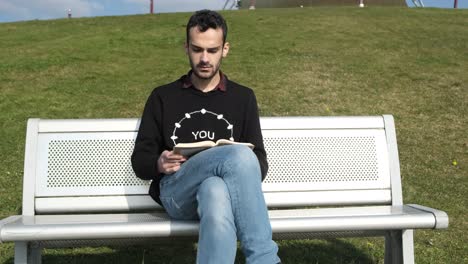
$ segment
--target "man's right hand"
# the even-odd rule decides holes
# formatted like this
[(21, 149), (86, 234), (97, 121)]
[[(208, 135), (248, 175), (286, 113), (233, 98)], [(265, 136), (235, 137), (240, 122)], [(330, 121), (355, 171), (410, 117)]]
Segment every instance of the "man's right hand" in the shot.
[(162, 152), (157, 162), (158, 169), (159, 173), (170, 174), (174, 173), (180, 169), (181, 164), (187, 160), (184, 156), (177, 154), (176, 154), (172, 151), (164, 150), (166, 151)]

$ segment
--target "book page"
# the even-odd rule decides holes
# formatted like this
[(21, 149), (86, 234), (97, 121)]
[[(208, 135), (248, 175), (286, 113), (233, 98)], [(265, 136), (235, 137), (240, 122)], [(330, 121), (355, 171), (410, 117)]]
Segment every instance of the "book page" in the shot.
[(184, 156), (189, 157), (199, 152), (207, 149), (213, 147), (227, 145), (233, 145), (237, 144), (240, 145), (244, 145), (252, 149), (254, 148), (254, 145), (250, 143), (236, 142), (225, 139), (221, 139), (216, 142), (216, 143), (212, 141), (205, 141), (189, 143), (179, 143), (175, 145), (173, 149), (174, 153), (183, 155)]
[(174, 148), (196, 148), (203, 147), (207, 148), (215, 146), (216, 144), (215, 142), (207, 140), (208, 141), (204, 141), (189, 143), (180, 143), (176, 144)]
[(182, 155), (186, 157), (189, 157), (199, 152), (212, 147), (215, 146), (215, 143), (211, 141), (200, 141), (202, 142), (186, 143), (179, 143), (175, 145), (173, 149), (174, 153)]

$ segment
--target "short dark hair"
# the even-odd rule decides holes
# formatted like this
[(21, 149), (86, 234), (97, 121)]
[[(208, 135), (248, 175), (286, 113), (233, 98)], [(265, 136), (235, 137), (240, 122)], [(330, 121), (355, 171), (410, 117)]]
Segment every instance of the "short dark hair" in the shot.
[(202, 32), (204, 32), (211, 28), (216, 29), (221, 28), (223, 32), (223, 45), (226, 41), (227, 35), (227, 26), (226, 22), (222, 16), (218, 13), (210, 10), (204, 9), (205, 10), (200, 10), (194, 13), (190, 18), (187, 24), (186, 31), (186, 36), (187, 44), (189, 41), (189, 33), (191, 28), (196, 27)]

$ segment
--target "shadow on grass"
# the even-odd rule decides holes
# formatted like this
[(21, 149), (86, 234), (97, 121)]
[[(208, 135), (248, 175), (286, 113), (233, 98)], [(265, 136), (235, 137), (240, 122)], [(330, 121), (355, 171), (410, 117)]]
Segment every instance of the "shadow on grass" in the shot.
[[(42, 262), (56, 264), (62, 263), (71, 264), (85, 263), (94, 264), (102, 264), (107, 263), (111, 264), (130, 263), (147, 264), (151, 263), (164, 264), (180, 264), (195, 263), (196, 251), (196, 243), (184, 242), (171, 245), (155, 245), (120, 247), (113, 247), (66, 249), (48, 249), (43, 252)], [(279, 242), (280, 249), (279, 254), (282, 260), (283, 264), (335, 264), (341, 263), (352, 264), (361, 264), (380, 263), (374, 260), (365, 252), (358, 249), (351, 243), (337, 239), (331, 239), (327, 240), (304, 240), (282, 241)], [(235, 264), (244, 264), (245, 262), (242, 252), (238, 250)], [(13, 263), (13, 259), (9, 259), (6, 263)]]
[(352, 243), (339, 239), (315, 239), (313, 240), (303, 240), (281, 241), (280, 244), (279, 255), (283, 263), (286, 264), (292, 263), (293, 264), (371, 264), (380, 263), (380, 261), (373, 258), (370, 254), (370, 252), (366, 252), (358, 248)]

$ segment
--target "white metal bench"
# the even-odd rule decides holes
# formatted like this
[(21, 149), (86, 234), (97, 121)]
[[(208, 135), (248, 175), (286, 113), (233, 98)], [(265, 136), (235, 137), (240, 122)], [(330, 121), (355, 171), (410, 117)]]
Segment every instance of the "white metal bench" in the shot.
[[(413, 230), (421, 228), (432, 229), (448, 227), (448, 217), (445, 212), (417, 205), (403, 205), (398, 154), (394, 122), (391, 115), (370, 117), (261, 117), (261, 124), (270, 167), (268, 175), (263, 184), (264, 194), (270, 210), (270, 217), (275, 239), (287, 239), (350, 236), (385, 236), (385, 263), (414, 263)], [(198, 232), (198, 222), (170, 220), (157, 204), (147, 195), (149, 183), (136, 178), (131, 167), (130, 159), (139, 123), (139, 119), (99, 119), (51, 120), (29, 119), (26, 140), (22, 215), (8, 217), (0, 221), (0, 242), (15, 242), (15, 263), (41, 263), (41, 249), (48, 247), (92, 246), (143, 240), (170, 240), (176, 238), (196, 237)]]

